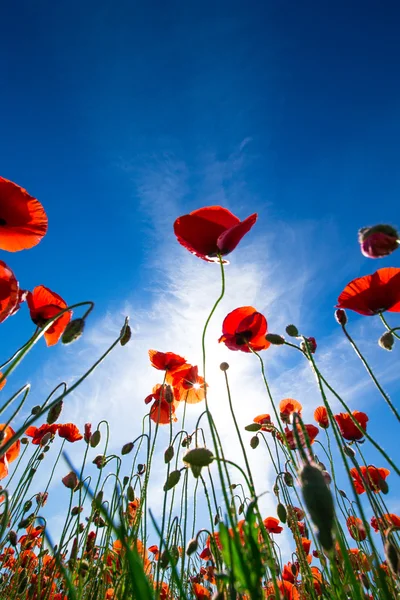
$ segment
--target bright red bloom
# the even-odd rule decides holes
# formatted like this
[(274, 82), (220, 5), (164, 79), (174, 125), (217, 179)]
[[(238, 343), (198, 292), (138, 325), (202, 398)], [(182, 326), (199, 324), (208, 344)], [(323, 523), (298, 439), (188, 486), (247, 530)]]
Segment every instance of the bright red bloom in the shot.
[[(28, 292), (27, 300), (30, 311), (31, 318), (35, 325), (41, 328), (44, 327), (48, 320), (54, 317), (63, 309), (67, 308), (67, 304), (60, 296), (44, 286), (40, 285), (35, 288), (32, 293)], [(54, 321), (44, 335), (47, 345), (51, 346), (57, 343), (71, 319), (72, 311), (67, 311)]]
[(47, 232), (48, 222), (46, 214), (43, 207), (39, 201), (28, 194), (26, 190), (14, 183), (0, 176), (0, 249), (13, 252), (31, 248), (39, 243)]
[(271, 421), (271, 418), (269, 414), (264, 414), (256, 416), (253, 420), (253, 422), (260, 424), (262, 426), (261, 429), (263, 431), (271, 431), (272, 428), (273, 430), (273, 425)]
[(338, 298), (337, 308), (343, 308), (352, 310), (362, 315), (371, 316), (385, 311), (394, 312), (400, 312), (400, 268), (381, 268), (373, 274), (355, 279), (348, 284)]
[(384, 531), (391, 527), (395, 527), (400, 529), (400, 516), (392, 513), (386, 513), (382, 517), (378, 519), (374, 515), (371, 519), (371, 525), (375, 531), (375, 532), (379, 532), (380, 529)]
[(177, 404), (176, 402), (170, 403), (163, 399), (161, 400), (155, 400), (152, 405), (150, 409), (150, 417), (153, 422), (161, 424), (168, 424), (172, 421), (177, 421), (175, 414), (175, 408)]
[(32, 444), (39, 445), (42, 439), (47, 433), (51, 433), (53, 436), (58, 431), (59, 425), (57, 424), (44, 424), (39, 427), (31, 426), (25, 431), (25, 435), (32, 438)]
[(265, 588), (265, 600), (300, 600), (300, 595), (297, 589), (293, 583), (284, 580), (282, 581), (277, 580), (276, 582), (280, 593), (280, 599), (276, 598), (275, 589), (273, 582), (269, 582)]
[(390, 473), (389, 469), (382, 468), (378, 468), (372, 465), (367, 467), (363, 466), (359, 467), (362, 477), (360, 475), (356, 468), (352, 468), (350, 471), (353, 481), (355, 489), (357, 494), (363, 494), (366, 490), (365, 485), (375, 493), (380, 492), (379, 482), (386, 479)]
[(346, 522), (349, 533), (352, 538), (357, 541), (364, 541), (367, 536), (367, 532), (364, 524), (362, 520), (354, 516), (349, 516)]
[(16, 433), (11, 427), (4, 424), (0, 424), (0, 431), (4, 437), (0, 440), (0, 480), (4, 478), (8, 475), (8, 467), (9, 463), (13, 462), (18, 456), (20, 452), (20, 441), (18, 440), (9, 448), (5, 454), (1, 454), (1, 447)]
[(165, 353), (154, 350), (149, 350), (148, 352), (151, 364), (155, 368), (159, 370), (173, 371), (180, 367), (186, 363), (186, 359), (172, 352), (167, 352)]
[[(25, 300), (25, 296), (26, 292), (21, 291), (18, 283), (13, 272), (4, 262), (0, 260), (0, 323), (2, 322), (15, 313), (20, 308), (20, 303)], [(1, 231), (1, 225), (0, 227), (0, 233)]]
[(386, 256), (390, 254), (399, 247), (400, 241), (399, 235), (395, 228), (389, 225), (383, 224), (379, 224), (372, 227), (366, 227), (359, 230), (358, 239), (361, 249), (363, 255), (370, 258), (378, 258)]
[(295, 583), (296, 579), (296, 577), (293, 572), (294, 570), (297, 573), (298, 570), (295, 564), (290, 562), (287, 564), (285, 564), (282, 573), (282, 578), (284, 581), (288, 581), (291, 583)]
[(197, 600), (206, 600), (211, 598), (211, 594), (209, 590), (200, 584), (196, 583), (192, 583), (193, 589), (193, 591)]
[(171, 404), (174, 400), (174, 392), (172, 388), (169, 384), (157, 384), (152, 388), (152, 393), (147, 396), (144, 400), (146, 405), (154, 400), (158, 401), (163, 400)]
[(282, 533), (283, 529), (279, 524), (280, 521), (276, 518), (272, 517), (267, 517), (267, 518), (263, 520), (263, 523), (268, 532), (272, 534), (277, 534)]
[[(304, 427), (305, 428), (311, 445), (313, 444), (320, 430), (315, 426), (311, 424), (305, 424)], [(297, 445), (296, 438), (294, 432), (287, 427), (284, 430), (286, 438), (288, 442), (289, 446), (292, 450), (297, 450)], [(300, 440), (302, 447), (306, 446), (306, 441), (303, 432), (302, 428), (299, 423), (297, 426), (298, 436)], [(280, 440), (281, 434), (278, 432), (277, 436)]]
[(291, 398), (288, 398), (281, 400), (279, 406), (281, 420), (287, 423), (290, 421), (290, 418), (293, 413), (298, 413), (301, 417), (301, 413), (303, 408), (300, 402)]
[(234, 351), (239, 350), (245, 352), (258, 351), (269, 347), (270, 343), (266, 341), (265, 336), (267, 332), (267, 322), (264, 316), (251, 306), (245, 306), (234, 310), (225, 317), (222, 327), (223, 335), (219, 338), (219, 342), (224, 342), (229, 349)]
[(314, 412), (314, 418), (316, 422), (317, 422), (319, 426), (325, 429), (329, 427), (329, 419), (327, 409), (323, 406), (319, 406)]
[(185, 401), (189, 404), (195, 404), (202, 401), (205, 396), (205, 387), (204, 378), (198, 375), (198, 367), (188, 364), (174, 371), (171, 376), (175, 400), (181, 400)]
[[(335, 419), (339, 427), (341, 434), (343, 438), (350, 441), (354, 441), (362, 439), (364, 434), (353, 422), (350, 417), (349, 413), (341, 413), (334, 416)], [(365, 412), (353, 411), (352, 414), (354, 418), (359, 424), (365, 432), (369, 419)]]
[(67, 423), (65, 424), (60, 424), (58, 429), (58, 433), (60, 437), (65, 439), (70, 442), (75, 442), (84, 439), (78, 428), (75, 424), (71, 423)]
[(86, 423), (84, 426), (84, 439), (86, 443), (90, 443), (91, 436), (92, 434), (91, 427), (92, 427), (91, 423)]
[(255, 223), (257, 218), (257, 214), (253, 214), (243, 221), (241, 221), (228, 210), (219, 206), (211, 206), (196, 210), (186, 215), (177, 218), (174, 224), (174, 231), (179, 243), (191, 252), (203, 260), (213, 263), (218, 255), (224, 256), (233, 251), (244, 236), (252, 227)]

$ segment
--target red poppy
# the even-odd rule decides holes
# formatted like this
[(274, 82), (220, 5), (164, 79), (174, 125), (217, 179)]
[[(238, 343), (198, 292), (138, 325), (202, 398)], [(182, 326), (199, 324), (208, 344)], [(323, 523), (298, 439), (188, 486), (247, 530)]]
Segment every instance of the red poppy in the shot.
[(324, 406), (319, 406), (314, 412), (314, 418), (316, 422), (317, 422), (319, 426), (325, 429), (329, 427), (329, 418), (327, 410)]
[[(297, 444), (295, 435), (293, 430), (291, 430), (286, 426), (284, 430), (289, 447), (293, 450), (297, 450)], [(315, 426), (311, 424), (305, 424), (304, 427), (305, 428), (311, 445), (313, 444), (320, 430)], [(302, 428), (299, 424), (297, 425), (298, 437), (303, 448), (306, 444), (306, 443)], [(278, 432), (277, 436), (280, 440), (281, 434)]]
[(284, 581), (288, 581), (292, 583), (295, 583), (296, 579), (294, 572), (297, 574), (298, 569), (294, 563), (288, 562), (290, 563), (285, 564), (283, 569), (282, 572), (282, 578)]
[(14, 183), (0, 176), (0, 249), (13, 252), (31, 248), (39, 243), (46, 233), (48, 225), (48, 219), (43, 207), (39, 201), (28, 194), (26, 190)]
[(371, 519), (371, 525), (375, 531), (375, 532), (379, 532), (380, 529), (384, 531), (391, 527), (395, 527), (400, 529), (400, 516), (392, 513), (386, 513), (382, 517), (378, 519), (374, 515)]
[(2, 322), (15, 313), (19, 308), (21, 302), (25, 300), (25, 296), (26, 292), (20, 290), (19, 285), (12, 270), (2, 261), (0, 259), (0, 323)]
[(153, 422), (161, 424), (168, 424), (172, 421), (177, 421), (175, 414), (175, 403), (169, 403), (164, 400), (155, 400), (152, 405), (150, 409), (150, 417)]
[(157, 384), (152, 388), (152, 393), (147, 396), (144, 401), (146, 405), (154, 400), (158, 401), (163, 400), (169, 403), (174, 402), (174, 392), (172, 388), (169, 384)]
[[(339, 427), (341, 434), (343, 438), (350, 441), (354, 441), (362, 439), (364, 434), (353, 422), (349, 414), (347, 413), (341, 413), (334, 416), (335, 419)], [(354, 411), (353, 410), (352, 414), (355, 420), (359, 423), (360, 427), (365, 431), (369, 420), (368, 416), (364, 412)]]
[(362, 315), (371, 316), (385, 311), (394, 312), (400, 312), (400, 268), (381, 268), (373, 274), (355, 279), (348, 284), (338, 298), (337, 308), (343, 308), (352, 310)]
[(58, 433), (61, 438), (63, 438), (72, 443), (83, 439), (83, 436), (76, 425), (72, 423), (67, 423), (65, 424), (60, 424), (58, 429)]
[(263, 431), (269, 431), (273, 428), (273, 424), (272, 424), (270, 415), (268, 414), (257, 415), (253, 420), (253, 422), (260, 424), (262, 426), (261, 429)]
[(278, 534), (282, 532), (283, 528), (279, 525), (279, 521), (277, 518), (271, 517), (267, 517), (267, 518), (263, 520), (263, 523), (268, 532), (272, 534)]
[(44, 424), (39, 427), (31, 426), (25, 431), (25, 435), (32, 438), (32, 444), (39, 445), (42, 439), (46, 434), (50, 433), (54, 436), (60, 426), (57, 424)]
[(367, 532), (364, 524), (362, 520), (354, 516), (349, 516), (346, 521), (347, 527), (350, 535), (353, 539), (357, 541), (361, 541), (365, 540), (367, 536)]
[(264, 316), (251, 306), (245, 306), (234, 310), (225, 317), (222, 327), (223, 335), (219, 338), (219, 342), (224, 342), (229, 349), (234, 351), (239, 350), (245, 352), (258, 351), (269, 347), (270, 343), (266, 341), (265, 336), (267, 332), (267, 322)]
[(178, 369), (171, 374), (174, 391), (174, 396), (176, 400), (183, 400), (190, 404), (194, 404), (202, 401), (205, 396), (205, 387), (204, 378), (198, 375), (198, 367), (187, 364)]
[(211, 598), (211, 594), (209, 590), (200, 584), (196, 583), (192, 583), (193, 589), (193, 591), (196, 599), (199, 600), (206, 600)]
[(301, 413), (303, 408), (300, 402), (294, 399), (290, 398), (282, 399), (279, 405), (280, 415), (283, 422), (288, 423), (292, 414), (297, 412), (301, 417)]
[(172, 352), (167, 352), (165, 353), (154, 350), (149, 350), (148, 352), (151, 364), (155, 368), (159, 370), (173, 371), (180, 367), (186, 363), (186, 359)]
[(366, 490), (365, 486), (375, 493), (380, 492), (379, 482), (386, 479), (390, 473), (389, 469), (382, 468), (378, 468), (372, 465), (367, 467), (363, 466), (359, 467), (362, 477), (360, 475), (356, 468), (352, 468), (350, 471), (353, 481), (356, 493), (359, 494), (363, 494)]
[(218, 255), (225, 256), (234, 250), (240, 241), (254, 225), (257, 219), (257, 214), (253, 214), (242, 221), (234, 215), (228, 210), (219, 206), (211, 206), (196, 210), (186, 215), (177, 218), (174, 224), (174, 231), (179, 243), (195, 255), (204, 260), (213, 263)]
[(281, 581), (277, 580), (276, 583), (278, 587), (280, 593), (280, 597), (279, 599), (276, 597), (274, 584), (272, 581), (267, 583), (265, 590), (265, 600), (299, 600), (300, 596), (298, 591), (294, 584), (290, 582), (285, 580)]
[[(8, 467), (9, 463), (13, 462), (18, 456), (20, 452), (20, 441), (18, 440), (12, 444), (5, 454), (1, 454), (0, 459), (0, 480), (5, 478), (8, 474)], [(4, 424), (0, 424), (0, 431), (3, 437), (0, 442), (0, 454), (1, 452), (1, 447), (16, 433), (11, 427)]]
[[(40, 285), (35, 288), (32, 293), (28, 292), (27, 300), (30, 311), (31, 318), (35, 325), (41, 328), (44, 327), (48, 320), (54, 317), (63, 309), (67, 308), (67, 304), (60, 296), (44, 286)], [(44, 335), (47, 345), (51, 346), (57, 343), (71, 319), (72, 311), (67, 311), (54, 321)]]

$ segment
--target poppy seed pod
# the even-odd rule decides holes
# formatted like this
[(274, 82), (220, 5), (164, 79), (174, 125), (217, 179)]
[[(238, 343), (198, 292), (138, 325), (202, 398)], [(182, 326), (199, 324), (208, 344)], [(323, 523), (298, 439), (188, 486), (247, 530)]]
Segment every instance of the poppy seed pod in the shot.
[(319, 467), (314, 464), (306, 464), (299, 473), (299, 477), (304, 501), (310, 515), (311, 519), (318, 531), (318, 537), (322, 546), (326, 551), (330, 551), (333, 547), (333, 541), (332, 532), (334, 521), (334, 508), (333, 499), (330, 491), (327, 486), (323, 473)]
[(189, 451), (183, 456), (183, 461), (191, 466), (203, 467), (207, 466), (213, 462), (214, 458), (213, 453), (209, 449), (205, 448), (195, 448)]
[(394, 336), (393, 335), (390, 331), (387, 331), (379, 338), (378, 343), (380, 347), (386, 350), (391, 351), (393, 347), (395, 340)]
[(78, 318), (69, 322), (64, 331), (61, 337), (61, 342), (66, 345), (71, 343), (77, 340), (82, 334), (84, 330), (85, 322), (83, 318)]
[(383, 224), (379, 224), (374, 226), (360, 229), (358, 235), (358, 239), (361, 251), (364, 256), (375, 259), (387, 256), (393, 252), (399, 247), (400, 241), (399, 235), (395, 228), (389, 225)]
[(226, 362), (222, 362), (220, 365), (220, 369), (223, 371), (227, 371), (229, 368), (229, 364)]

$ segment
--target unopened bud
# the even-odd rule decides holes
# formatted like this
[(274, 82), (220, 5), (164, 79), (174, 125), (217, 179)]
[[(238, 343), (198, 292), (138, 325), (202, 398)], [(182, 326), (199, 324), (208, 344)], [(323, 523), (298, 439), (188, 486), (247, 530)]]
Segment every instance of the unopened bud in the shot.
[(125, 323), (121, 330), (120, 335), (120, 342), (121, 346), (125, 346), (129, 341), (131, 338), (131, 329), (128, 323), (128, 318), (126, 318)]
[(145, 473), (146, 469), (146, 464), (139, 463), (137, 468), (137, 472), (139, 475), (143, 475)]
[(54, 436), (55, 435), (51, 432), (47, 432), (47, 433), (43, 435), (43, 436), (40, 440), (40, 446), (46, 446), (46, 445)]
[(286, 333), (291, 337), (298, 337), (299, 333), (297, 328), (295, 325), (291, 324), (286, 327)]
[(280, 521), (285, 524), (287, 520), (287, 514), (286, 507), (281, 503), (279, 503), (277, 507), (277, 514)]
[(83, 318), (78, 318), (69, 322), (61, 338), (61, 342), (64, 344), (69, 344), (77, 340), (82, 334), (84, 330), (85, 322)]
[(47, 418), (47, 423), (50, 424), (54, 424), (58, 419), (61, 413), (63, 406), (63, 401), (61, 400), (58, 402), (49, 410)]
[(344, 444), (343, 449), (344, 454), (345, 454), (351, 458), (354, 458), (356, 455), (355, 451), (349, 445), (345, 445)]
[(31, 410), (31, 414), (33, 415), (36, 415), (40, 412), (41, 408), (41, 406), (39, 405), (34, 406)]
[(15, 531), (14, 530), (10, 530), (8, 534), (8, 537), (11, 545), (15, 547), (17, 545), (18, 541), (17, 535)]
[(395, 340), (394, 336), (393, 335), (390, 331), (387, 331), (379, 338), (378, 343), (380, 347), (386, 350), (391, 351), (393, 347)]
[(283, 476), (284, 481), (287, 487), (292, 487), (294, 486), (294, 479), (291, 473), (290, 473), (286, 471)]
[(83, 511), (83, 507), (79, 506), (76, 506), (72, 508), (71, 513), (72, 516), (76, 516), (82, 512)]
[(174, 448), (171, 444), (165, 451), (164, 456), (164, 460), (165, 464), (167, 464), (171, 461), (174, 456)]
[(183, 457), (183, 461), (191, 466), (205, 467), (212, 463), (214, 459), (213, 453), (207, 448), (202, 448), (198, 447), (188, 451)]
[(133, 442), (125, 443), (121, 450), (121, 455), (126, 455), (130, 453), (134, 447), (134, 446)]
[(258, 447), (259, 443), (259, 439), (257, 435), (255, 436), (253, 436), (250, 441), (250, 445), (252, 449), (256, 449)]
[(177, 470), (170, 472), (170, 473), (165, 484), (164, 483), (163, 489), (164, 491), (168, 491), (177, 485), (181, 477), (181, 472), (178, 470)]
[(335, 311), (335, 318), (338, 323), (343, 326), (344, 326), (347, 324), (348, 318), (347, 320), (347, 315), (344, 309), (340, 309), (340, 308)]
[(361, 251), (364, 256), (375, 259), (387, 256), (393, 252), (399, 247), (400, 241), (399, 235), (395, 228), (390, 225), (383, 224), (379, 224), (374, 226), (360, 229), (358, 235), (358, 239)]
[(78, 487), (78, 482), (79, 484), (78, 478), (75, 472), (72, 471), (66, 475), (62, 480), (63, 484), (69, 489), (74, 490)]
[(398, 550), (395, 545), (391, 540), (389, 536), (385, 543), (384, 547), (384, 551), (387, 563), (394, 576), (397, 577), (400, 575), (400, 556)]
[(332, 532), (334, 521), (334, 507), (332, 495), (326, 483), (321, 469), (314, 464), (305, 464), (299, 474), (304, 501), (310, 515), (312, 521), (317, 528), (318, 532), (318, 538), (323, 548), (328, 551), (332, 550), (333, 544)]
[(189, 556), (195, 552), (197, 552), (196, 551), (198, 547), (198, 543), (196, 538), (192, 538), (188, 543), (186, 551), (186, 554)]
[(285, 340), (282, 336), (278, 334), (269, 333), (265, 335), (266, 342), (267, 341), (273, 345), (281, 345), (285, 344)]
[(106, 461), (106, 457), (103, 455), (99, 455), (91, 462), (96, 465), (98, 469), (102, 469), (105, 465)]
[(100, 443), (101, 438), (101, 434), (99, 430), (95, 430), (91, 436), (90, 441), (90, 445), (93, 449), (94, 448)]

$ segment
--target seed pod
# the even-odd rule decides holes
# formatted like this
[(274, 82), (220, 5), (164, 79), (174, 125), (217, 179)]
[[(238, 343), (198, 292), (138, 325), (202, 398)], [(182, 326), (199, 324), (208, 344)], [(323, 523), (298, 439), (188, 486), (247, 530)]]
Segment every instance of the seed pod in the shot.
[(202, 448), (198, 447), (188, 451), (183, 457), (183, 461), (191, 466), (203, 467), (207, 466), (213, 462), (214, 458), (213, 454), (208, 448)]
[(100, 443), (101, 439), (101, 434), (99, 430), (95, 430), (91, 436), (90, 441), (90, 445), (93, 449), (94, 448)]
[(121, 450), (121, 455), (126, 455), (130, 453), (134, 447), (134, 446), (133, 442), (129, 442), (125, 444), (124, 445)]
[(266, 342), (267, 341), (273, 345), (281, 345), (285, 344), (285, 339), (281, 336), (277, 334), (269, 333), (265, 335)]
[(128, 476), (124, 476), (123, 481), (123, 487), (126, 487), (128, 485), (129, 481), (130, 478)]
[(286, 327), (286, 333), (291, 337), (298, 337), (299, 333), (297, 328), (295, 325), (291, 324)]
[(54, 424), (58, 419), (61, 413), (63, 406), (63, 401), (61, 400), (58, 402), (49, 410), (47, 418), (47, 423), (50, 424)]
[(61, 338), (61, 342), (66, 345), (71, 343), (77, 340), (82, 334), (84, 330), (85, 322), (83, 318), (77, 318), (69, 322), (63, 333)]
[(22, 437), (20, 441), (21, 441), (21, 444), (26, 445), (29, 443), (29, 439), (26, 437)]
[(220, 369), (223, 371), (227, 371), (229, 368), (229, 364), (226, 362), (222, 362), (220, 365)]
[(192, 538), (188, 543), (186, 551), (186, 554), (189, 556), (195, 552), (197, 552), (196, 551), (198, 547), (198, 542), (196, 538)]
[(164, 491), (168, 491), (177, 485), (181, 477), (181, 473), (179, 470), (175, 470), (170, 473), (165, 484), (164, 483), (163, 489)]
[(174, 456), (174, 448), (171, 444), (166, 450), (164, 454), (164, 462), (167, 464), (171, 461)]
[(314, 464), (305, 464), (299, 475), (304, 501), (310, 515), (311, 519), (318, 531), (318, 538), (322, 546), (326, 551), (330, 551), (333, 547), (333, 541), (332, 532), (334, 521), (334, 508), (333, 499), (330, 491), (326, 484), (322, 471)]
[(380, 347), (386, 350), (391, 351), (393, 347), (395, 340), (394, 336), (391, 332), (387, 331), (379, 338), (378, 343)]
[(257, 448), (259, 444), (259, 440), (258, 436), (253, 436), (250, 441), (250, 445), (252, 449), (256, 449)]
[(279, 503), (277, 507), (277, 515), (280, 521), (285, 524), (287, 521), (287, 514), (286, 507), (281, 503)]

